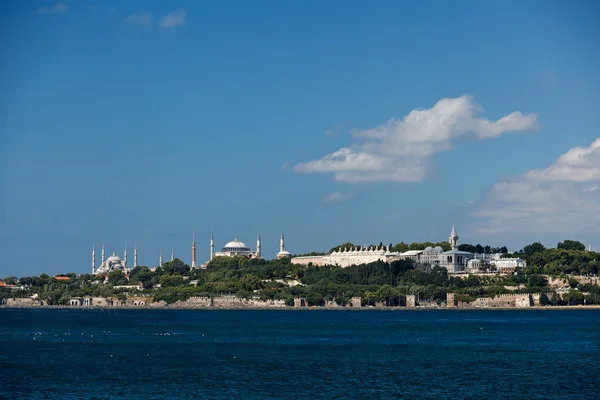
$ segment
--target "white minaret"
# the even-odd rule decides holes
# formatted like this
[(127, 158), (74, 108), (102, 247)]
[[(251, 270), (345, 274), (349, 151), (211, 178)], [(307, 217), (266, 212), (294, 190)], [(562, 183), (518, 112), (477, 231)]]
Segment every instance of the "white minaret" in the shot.
[(171, 262), (174, 261), (174, 247), (172, 247), (171, 260)]
[(163, 260), (162, 255), (162, 250), (160, 251), (159, 262), (159, 267), (162, 267)]
[(105, 263), (105, 251), (104, 244), (102, 244), (101, 257), (101, 265), (104, 265)]
[(92, 253), (92, 275), (95, 274), (95, 246), (93, 246)]
[(257, 237), (256, 252), (256, 256), (259, 260), (261, 257), (261, 240), (260, 235), (259, 233)]
[(195, 233), (193, 233), (192, 250), (192, 261), (191, 268), (197, 268), (196, 261), (196, 252), (195, 237)]
[(138, 266), (137, 263), (137, 247), (135, 243), (134, 244), (134, 263), (133, 267), (136, 268)]
[(210, 246), (210, 259), (212, 262), (214, 255), (214, 239), (213, 234), (211, 231)]
[(452, 250), (457, 250), (458, 248), (458, 243), (459, 235), (458, 237), (454, 224), (449, 238), (449, 242), (452, 247)]
[(282, 230), (280, 240), (280, 247), (279, 245), (280, 250), (278, 251), (283, 252), (285, 249), (284, 234)]
[(124, 256), (123, 262), (125, 269), (127, 266), (127, 246), (125, 241)]

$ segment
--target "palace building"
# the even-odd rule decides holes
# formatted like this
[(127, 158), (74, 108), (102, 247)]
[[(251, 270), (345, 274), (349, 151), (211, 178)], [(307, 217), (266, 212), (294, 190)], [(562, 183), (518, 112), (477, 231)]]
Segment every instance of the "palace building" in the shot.
[(321, 256), (313, 256), (295, 257), (290, 261), (295, 264), (306, 265), (310, 264), (316, 266), (333, 265), (337, 265), (343, 268), (355, 265), (365, 264), (380, 261), (389, 263), (395, 261), (405, 259), (410, 259), (420, 264), (434, 265), (438, 265), (447, 269), (448, 273), (454, 274), (464, 272), (470, 259), (474, 258), (474, 254), (458, 250), (458, 241), (459, 237), (454, 226), (453, 226), (448, 240), (452, 248), (450, 251), (444, 252), (442, 248), (438, 246), (434, 248), (428, 247), (423, 250), (413, 250), (402, 253), (398, 252), (392, 252), (389, 247), (379, 246), (347, 248)]

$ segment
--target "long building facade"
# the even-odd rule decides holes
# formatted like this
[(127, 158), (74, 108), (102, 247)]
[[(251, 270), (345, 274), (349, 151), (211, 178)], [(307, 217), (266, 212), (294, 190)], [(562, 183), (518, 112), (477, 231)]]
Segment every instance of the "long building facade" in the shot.
[(428, 247), (423, 250), (413, 250), (405, 252), (393, 252), (389, 247), (379, 246), (347, 248), (321, 256), (305, 256), (292, 258), (291, 262), (295, 264), (320, 266), (331, 265), (335, 265), (345, 268), (355, 265), (371, 263), (376, 261), (391, 262), (406, 259), (410, 259), (421, 264), (438, 265), (447, 269), (449, 273), (464, 273), (469, 261), (474, 258), (474, 254), (458, 250), (458, 243), (459, 237), (453, 225), (450, 235), (449, 242), (452, 248), (450, 251), (445, 251), (440, 247)]

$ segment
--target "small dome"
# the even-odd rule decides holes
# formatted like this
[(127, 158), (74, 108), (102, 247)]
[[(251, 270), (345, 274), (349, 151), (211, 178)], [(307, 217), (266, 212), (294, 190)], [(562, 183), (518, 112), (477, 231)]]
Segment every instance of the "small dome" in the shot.
[(477, 267), (481, 265), (481, 260), (477, 259), (472, 259), (467, 262), (468, 267), (478, 266)]
[(433, 248), (429, 246), (425, 248), (424, 251), (432, 251), (433, 249)]
[(442, 247), (440, 246), (435, 246), (433, 250), (437, 252), (442, 252), (444, 251)]
[(277, 256), (289, 256), (292, 254), (289, 251), (285, 250), (279, 252), (278, 251)]

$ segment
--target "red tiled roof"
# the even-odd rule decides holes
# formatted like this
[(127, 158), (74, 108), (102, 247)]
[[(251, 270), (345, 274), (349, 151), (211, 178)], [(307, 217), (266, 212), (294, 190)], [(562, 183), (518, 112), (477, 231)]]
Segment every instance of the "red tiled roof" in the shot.
[(71, 278), (66, 276), (55, 276), (54, 279), (61, 281), (66, 281), (71, 280)]

